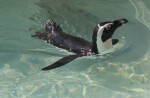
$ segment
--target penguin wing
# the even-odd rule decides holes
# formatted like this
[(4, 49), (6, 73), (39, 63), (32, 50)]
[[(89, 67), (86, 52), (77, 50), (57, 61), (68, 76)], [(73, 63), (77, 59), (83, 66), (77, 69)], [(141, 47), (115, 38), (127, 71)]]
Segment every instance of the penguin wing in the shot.
[(42, 68), (43, 71), (50, 70), (64, 65), (70, 62), (79, 57), (81, 56), (79, 55), (71, 55), (64, 57), (56, 62), (46, 67)]

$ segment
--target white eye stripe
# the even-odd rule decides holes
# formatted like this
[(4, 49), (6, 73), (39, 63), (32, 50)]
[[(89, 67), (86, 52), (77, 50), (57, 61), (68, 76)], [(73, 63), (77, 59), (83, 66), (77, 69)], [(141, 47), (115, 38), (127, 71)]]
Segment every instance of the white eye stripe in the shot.
[(108, 23), (106, 24), (102, 26), (101, 27), (99, 23), (98, 25), (99, 29), (103, 28), (107, 28), (105, 29), (110, 28), (113, 23)]
[(111, 25), (109, 25), (105, 27), (107, 28), (105, 29), (109, 30), (111, 27)]
[(108, 31), (111, 27), (111, 25), (114, 23), (108, 23), (106, 24), (102, 26), (101, 27), (99, 23), (98, 26), (99, 30), (98, 28), (98, 34), (101, 34), (101, 36), (105, 27)]
[(101, 28), (101, 27), (98, 23), (98, 27)]
[(110, 26), (114, 23), (109, 23), (103, 26), (106, 28), (106, 29), (112, 27)]

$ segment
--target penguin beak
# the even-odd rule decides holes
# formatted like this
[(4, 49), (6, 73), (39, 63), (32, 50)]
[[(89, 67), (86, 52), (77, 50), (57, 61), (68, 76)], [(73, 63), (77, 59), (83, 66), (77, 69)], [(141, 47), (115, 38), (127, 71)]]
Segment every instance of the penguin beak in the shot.
[(125, 24), (129, 21), (126, 19), (119, 19), (117, 20), (116, 20), (112, 22), (113, 24), (112, 29), (111, 30), (113, 31), (109, 31), (112, 33), (111, 37), (116, 29), (124, 24)]
[(127, 23), (129, 21), (126, 19), (119, 19), (114, 21), (113, 20), (113, 24), (117, 27), (122, 26), (122, 25)]

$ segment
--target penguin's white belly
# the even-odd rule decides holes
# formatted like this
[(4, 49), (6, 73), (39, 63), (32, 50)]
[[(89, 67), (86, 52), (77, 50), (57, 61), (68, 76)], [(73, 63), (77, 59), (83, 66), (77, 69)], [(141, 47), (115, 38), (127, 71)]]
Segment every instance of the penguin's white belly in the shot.
[(112, 43), (112, 39), (108, 39), (107, 41), (103, 42), (102, 41), (99, 37), (97, 40), (97, 46), (99, 54), (101, 55), (111, 52), (113, 47)]

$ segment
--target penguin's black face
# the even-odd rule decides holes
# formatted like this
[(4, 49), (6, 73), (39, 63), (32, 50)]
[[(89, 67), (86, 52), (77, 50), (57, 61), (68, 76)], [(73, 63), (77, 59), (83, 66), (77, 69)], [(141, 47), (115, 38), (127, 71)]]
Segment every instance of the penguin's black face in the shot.
[(120, 20), (116, 20), (112, 22), (105, 22), (99, 23), (95, 29), (97, 29), (97, 37), (98, 35), (101, 36), (101, 40), (104, 42), (105, 42), (109, 39), (112, 38), (112, 34), (113, 35), (115, 30), (119, 27), (128, 22), (126, 19), (118, 19)]
[(50, 33), (59, 32), (63, 30), (59, 27), (61, 26), (56, 25), (56, 24), (53, 20), (51, 21), (48, 20), (46, 23), (46, 27), (45, 28), (46, 32)]

